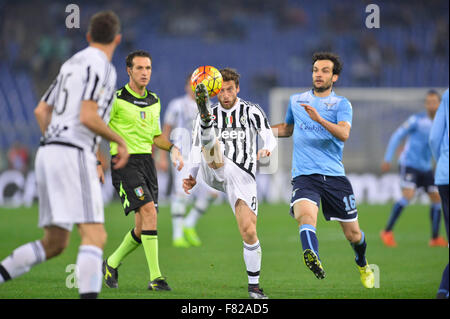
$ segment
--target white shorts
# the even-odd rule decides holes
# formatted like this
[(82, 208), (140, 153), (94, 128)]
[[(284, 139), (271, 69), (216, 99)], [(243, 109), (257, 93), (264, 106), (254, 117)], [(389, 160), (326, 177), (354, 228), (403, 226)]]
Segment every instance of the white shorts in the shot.
[(215, 189), (226, 193), (230, 206), (235, 214), (235, 205), (238, 199), (243, 200), (252, 211), (258, 216), (257, 186), (254, 178), (240, 168), (233, 162), (225, 156), (223, 156), (225, 165), (218, 169), (213, 169), (209, 167), (203, 157), (200, 166), (200, 171), (202, 172), (204, 180), (208, 185)]
[(54, 225), (65, 229), (71, 231), (74, 224), (95, 223), (104, 223), (104, 214), (102, 194), (96, 167), (96, 159), (94, 154), (86, 152), (74, 147), (52, 144), (39, 147), (36, 157), (35, 168), (39, 201), (39, 227), (42, 227)]

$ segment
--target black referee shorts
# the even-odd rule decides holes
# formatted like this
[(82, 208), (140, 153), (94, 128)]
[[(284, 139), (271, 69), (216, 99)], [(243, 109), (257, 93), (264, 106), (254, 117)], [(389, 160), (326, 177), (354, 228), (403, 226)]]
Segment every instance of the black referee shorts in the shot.
[[(131, 154), (128, 163), (124, 168), (116, 170), (112, 169), (112, 182), (121, 200), (125, 214), (128, 215), (130, 211), (134, 211), (145, 204), (153, 201), (157, 209), (158, 195), (158, 189), (157, 174), (153, 158), (151, 154)], [(111, 161), (111, 167), (114, 165)]]

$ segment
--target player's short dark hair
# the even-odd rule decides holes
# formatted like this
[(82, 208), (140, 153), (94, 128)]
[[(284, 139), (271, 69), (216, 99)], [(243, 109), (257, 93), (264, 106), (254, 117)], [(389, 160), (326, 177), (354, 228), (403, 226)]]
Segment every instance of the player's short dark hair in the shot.
[(436, 95), (438, 97), (439, 101), (441, 100), (441, 96), (436, 90), (432, 89), (431, 89), (427, 92), (426, 96), (432, 95)]
[(147, 51), (141, 50), (130, 52), (126, 58), (126, 66), (130, 68), (134, 67), (133, 66), (133, 59), (136, 57), (146, 57), (150, 59), (151, 62), (152, 60), (151, 55)]
[(319, 60), (329, 60), (333, 62), (333, 74), (339, 75), (341, 73), (343, 64), (340, 60), (340, 58), (337, 54), (330, 52), (317, 52), (313, 54), (312, 59), (312, 64), (313, 66), (315, 62)]
[(118, 17), (113, 11), (110, 10), (106, 11), (102, 11), (97, 13), (92, 16), (89, 23), (88, 32), (90, 35), (93, 42), (104, 44), (108, 44), (112, 42), (117, 34), (120, 32), (120, 21)]
[(231, 68), (224, 68), (220, 70), (224, 83), (226, 81), (234, 81), (237, 88), (239, 85), (240, 74), (235, 69)]

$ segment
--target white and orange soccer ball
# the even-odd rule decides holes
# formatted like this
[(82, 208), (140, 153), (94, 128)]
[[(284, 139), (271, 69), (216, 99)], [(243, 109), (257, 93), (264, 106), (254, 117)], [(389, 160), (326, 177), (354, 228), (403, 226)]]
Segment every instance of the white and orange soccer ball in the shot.
[(199, 83), (204, 83), (208, 91), (209, 96), (212, 97), (216, 96), (221, 90), (223, 81), (221, 73), (215, 67), (211, 66), (200, 66), (192, 73), (191, 80), (191, 87), (194, 92), (196, 87)]

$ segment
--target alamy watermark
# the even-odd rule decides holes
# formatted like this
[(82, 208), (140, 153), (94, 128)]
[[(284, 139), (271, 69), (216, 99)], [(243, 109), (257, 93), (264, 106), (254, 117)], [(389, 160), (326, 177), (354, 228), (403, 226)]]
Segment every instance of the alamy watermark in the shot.
[(380, 270), (378, 265), (374, 264), (369, 264), (370, 269), (371, 269), (374, 274), (374, 288), (380, 288)]
[(67, 288), (71, 289), (74, 288), (78, 289), (79, 288), (78, 285), (76, 273), (77, 273), (76, 268), (77, 270), (77, 265), (75, 264), (70, 264), (66, 266), (65, 272), (70, 274), (66, 277), (66, 279), (65, 283)]
[(370, 14), (366, 15), (365, 22), (365, 26), (369, 29), (376, 28), (380, 28), (380, 9), (378, 5), (374, 4), (370, 4), (366, 6), (365, 12)]
[(78, 5), (74, 4), (70, 4), (66, 6), (65, 11), (65, 12), (70, 14), (66, 17), (65, 24), (68, 29), (79, 28), (80, 28), (80, 10)]

